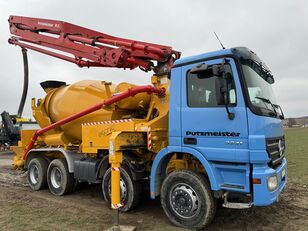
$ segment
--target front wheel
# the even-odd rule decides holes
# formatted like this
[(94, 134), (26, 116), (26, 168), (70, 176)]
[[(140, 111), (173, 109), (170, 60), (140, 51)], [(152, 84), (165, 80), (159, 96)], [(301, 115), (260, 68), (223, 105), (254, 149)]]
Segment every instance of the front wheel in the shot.
[(181, 227), (199, 229), (203, 228), (211, 222), (215, 215), (216, 209), (216, 201), (213, 196), (207, 179), (199, 173), (196, 173), (190, 170), (180, 170), (171, 173), (167, 176), (162, 185), (161, 194), (161, 203), (165, 213), (173, 224)]

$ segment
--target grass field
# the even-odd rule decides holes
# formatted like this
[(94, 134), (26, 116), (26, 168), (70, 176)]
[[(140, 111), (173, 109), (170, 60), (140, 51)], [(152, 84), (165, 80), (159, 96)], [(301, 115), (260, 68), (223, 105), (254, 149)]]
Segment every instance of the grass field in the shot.
[(306, 185), (308, 186), (308, 128), (289, 128), (285, 130), (286, 136), (286, 149), (287, 147), (286, 154), (288, 163), (288, 167), (289, 181)]

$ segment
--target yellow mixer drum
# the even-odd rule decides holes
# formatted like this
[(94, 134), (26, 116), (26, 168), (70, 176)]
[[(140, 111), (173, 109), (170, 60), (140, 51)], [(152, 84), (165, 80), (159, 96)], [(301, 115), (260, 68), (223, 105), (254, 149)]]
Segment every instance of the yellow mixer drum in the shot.
[[(126, 83), (121, 83), (117, 85), (105, 85), (104, 82), (96, 80), (84, 80), (70, 85), (63, 85), (55, 88), (53, 87), (44, 87), (47, 94), (44, 99), (41, 100), (42, 106), (41, 108), (44, 109), (46, 115), (50, 118), (53, 123), (58, 121), (71, 115), (79, 112), (101, 102), (115, 94), (121, 93), (137, 85)], [(61, 129), (64, 133), (66, 137), (73, 141), (81, 141), (81, 124), (84, 123), (104, 121), (114, 120), (124, 118), (122, 117), (131, 115), (134, 110), (139, 110), (140, 108), (147, 109), (152, 96), (144, 92), (133, 97), (130, 97), (119, 102), (113, 107), (100, 110), (89, 114), (62, 126)], [(37, 121), (41, 126), (39, 118), (36, 118)], [(110, 94), (108, 91), (110, 88)]]

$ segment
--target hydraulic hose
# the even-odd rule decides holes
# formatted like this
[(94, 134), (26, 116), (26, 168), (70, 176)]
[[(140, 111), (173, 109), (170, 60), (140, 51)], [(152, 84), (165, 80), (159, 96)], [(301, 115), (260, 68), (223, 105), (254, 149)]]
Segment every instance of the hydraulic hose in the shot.
[(19, 106), (17, 114), (17, 117), (21, 117), (24, 107), (27, 96), (28, 89), (29, 75), (28, 63), (27, 50), (24, 48), (22, 48), (23, 63), (24, 67), (24, 82), (22, 95)]

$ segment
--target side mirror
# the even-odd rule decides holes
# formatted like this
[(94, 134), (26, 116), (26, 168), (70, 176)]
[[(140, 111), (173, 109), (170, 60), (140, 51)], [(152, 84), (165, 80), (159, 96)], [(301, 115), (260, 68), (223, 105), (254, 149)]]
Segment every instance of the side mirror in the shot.
[(227, 94), (227, 81), (225, 79), (218, 77), (215, 80), (216, 99), (218, 105), (224, 105), (226, 104), (224, 95)]
[(225, 106), (228, 116), (229, 119), (232, 120), (235, 118), (235, 114), (231, 112), (230, 111), (228, 105), (229, 101), (228, 100), (228, 85), (229, 77), (231, 80), (231, 73), (227, 73), (224, 73), (224, 77), (217, 76), (215, 80), (216, 99), (218, 105), (225, 105)]
[(232, 80), (232, 74), (230, 72), (226, 72), (224, 75), (224, 77), (227, 81), (229, 84)]
[(223, 73), (222, 69), (222, 65), (213, 65), (212, 68), (212, 72), (214, 76), (217, 76), (222, 77), (222, 73)]

